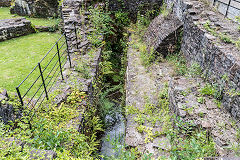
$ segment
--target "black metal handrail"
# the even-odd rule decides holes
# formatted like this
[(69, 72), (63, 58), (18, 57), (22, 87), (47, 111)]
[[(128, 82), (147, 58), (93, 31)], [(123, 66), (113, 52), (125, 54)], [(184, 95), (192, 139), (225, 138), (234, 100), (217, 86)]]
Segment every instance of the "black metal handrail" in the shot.
[(231, 7), (235, 9), (240, 11), (240, 8), (237, 7), (233, 5), (230, 5), (234, 2), (235, 3), (239, 3), (240, 6), (240, 0), (228, 0), (228, 2), (224, 2), (221, 0), (214, 0), (213, 2), (213, 6), (215, 6), (217, 2), (222, 4), (226, 5), (226, 10), (224, 14), (225, 17), (227, 17), (230, 12), (229, 11), (230, 6)]
[[(67, 62), (69, 62), (70, 69), (72, 67), (71, 58), (69, 50), (68, 42), (69, 40), (66, 32), (64, 32), (51, 48), (38, 63), (33, 69), (26, 77), (16, 88), (19, 99), (22, 106), (26, 106), (30, 108), (28, 115), (34, 110), (34, 114), (36, 113), (35, 112), (41, 105), (45, 99), (49, 100), (49, 93), (56, 82), (57, 78), (61, 75), (61, 79), (64, 80), (63, 71), (63, 69)], [(73, 24), (74, 28), (69, 34), (75, 33), (74, 34), (76, 37), (74, 37), (77, 41), (77, 32), (76, 26), (74, 21), (71, 25)], [(34, 75), (34, 74), (38, 74), (34, 80), (30, 80), (30, 77)], [(76, 48), (78, 48), (78, 43), (76, 43)], [(47, 61), (46, 65), (43, 61)], [(25, 85), (29, 85), (29, 87), (25, 87)], [(54, 54), (50, 53), (54, 52)]]

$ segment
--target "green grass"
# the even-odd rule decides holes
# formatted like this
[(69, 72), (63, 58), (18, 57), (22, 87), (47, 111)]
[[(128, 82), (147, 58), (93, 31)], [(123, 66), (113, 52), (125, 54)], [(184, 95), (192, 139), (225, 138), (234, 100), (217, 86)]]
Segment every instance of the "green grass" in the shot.
[[(59, 23), (60, 20), (59, 19), (45, 18), (33, 18), (25, 16), (25, 18), (32, 22), (33, 25), (42, 26), (53, 26)], [(7, 7), (0, 7), (0, 20), (4, 19), (8, 19), (17, 18), (21, 17), (21, 16), (10, 14), (10, 9)]]
[[(19, 84), (30, 72), (51, 48), (60, 36), (59, 34), (55, 33), (48, 33), (44, 32), (42, 33), (38, 33), (25, 36), (5, 41), (0, 43), (0, 56), (1, 54), (0, 61), (0, 88), (15, 92), (15, 89)], [(26, 87), (29, 87), (33, 81), (39, 74), (39, 70), (37, 69), (24, 85), (19, 89), (22, 91), (26, 91)], [(42, 64), (43, 68), (46, 64), (52, 57), (56, 50), (54, 49), (46, 58)], [(53, 60), (57, 61), (57, 57)], [(43, 74), (46, 76), (47, 72)]]

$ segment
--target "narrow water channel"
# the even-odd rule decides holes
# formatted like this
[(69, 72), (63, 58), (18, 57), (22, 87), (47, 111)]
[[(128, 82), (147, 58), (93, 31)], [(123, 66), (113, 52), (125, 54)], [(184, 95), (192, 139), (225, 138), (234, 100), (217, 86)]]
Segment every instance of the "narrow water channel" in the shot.
[[(118, 157), (118, 155), (120, 151), (120, 149), (124, 147), (125, 129), (125, 118), (121, 112), (119, 110), (117, 113), (116, 111), (113, 118), (112, 115), (107, 115), (105, 121), (114, 121), (113, 125), (107, 128), (102, 138), (101, 150), (100, 154), (105, 156), (108, 157)], [(114, 107), (121, 107), (117, 104), (116, 103)], [(105, 159), (107, 158), (102, 158)]]

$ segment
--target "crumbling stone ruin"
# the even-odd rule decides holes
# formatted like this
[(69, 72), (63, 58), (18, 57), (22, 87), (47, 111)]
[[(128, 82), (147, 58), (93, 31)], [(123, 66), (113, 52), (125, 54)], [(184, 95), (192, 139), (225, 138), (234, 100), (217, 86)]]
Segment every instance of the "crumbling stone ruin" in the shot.
[(16, 19), (12, 19), (0, 20), (0, 41), (2, 41), (13, 38), (29, 34), (35, 32), (34, 29), (33, 29), (30, 21), (25, 19), (26, 18), (14, 18)]
[(144, 37), (147, 44), (148, 44), (148, 48), (149, 52), (156, 52), (160, 55), (168, 56), (167, 55), (168, 53), (172, 53), (176, 51), (177, 48), (174, 48), (174, 46), (176, 46), (179, 41), (179, 40), (181, 37), (179, 36), (182, 28), (182, 23), (178, 18), (173, 15), (169, 15), (166, 17), (162, 17), (164, 16), (160, 15), (152, 21), (147, 30)]
[[(181, 50), (189, 65), (196, 63), (199, 64), (208, 82), (218, 84), (219, 92), (223, 93), (222, 104), (224, 111), (217, 106), (213, 100), (206, 98), (201, 104), (198, 96), (202, 93), (199, 93), (199, 88), (203, 87), (206, 84), (200, 79), (189, 79), (182, 77), (171, 78), (169, 86), (169, 99), (171, 111), (185, 123), (190, 123), (194, 126), (209, 130), (210, 134), (216, 144), (217, 151), (219, 155), (228, 156), (232, 155), (227, 148), (233, 144), (238, 144), (234, 136), (238, 130), (229, 124), (233, 118), (239, 119), (240, 95), (239, 96), (240, 82), (239, 50), (238, 46), (230, 42), (226, 43), (221, 36), (226, 35), (232, 42), (237, 41), (240, 36), (238, 29), (238, 24), (230, 20), (226, 20), (220, 13), (214, 12), (204, 3), (197, 1), (177, 1), (172, 0), (165, 2), (169, 5), (169, 10), (173, 13), (167, 17), (157, 16), (151, 23), (144, 37), (148, 47), (152, 47), (154, 51), (165, 56), (166, 56), (166, 53), (171, 54), (174, 49), (172, 44), (176, 44), (177, 40), (176, 38), (181, 36), (182, 31)], [(225, 127), (225, 131), (222, 131), (222, 128), (218, 126), (221, 122)], [(169, 26), (164, 30), (163, 26)]]
[(162, 0), (119, 0), (109, 0), (109, 8), (112, 10), (117, 10), (121, 9), (121, 10), (129, 12), (129, 15), (132, 20), (135, 21), (137, 17), (138, 12), (140, 12), (142, 14), (146, 13), (149, 10), (159, 9), (159, 6), (161, 6), (163, 2)]
[(58, 0), (15, 0), (14, 3), (14, 4), (11, 9), (11, 13), (13, 14), (17, 14), (22, 16), (26, 16), (43, 17), (47, 18), (48, 17), (57, 17), (59, 12), (58, 11)]
[(11, 0), (1, 0), (0, 3), (0, 7), (7, 7), (11, 6)]
[[(222, 14), (216, 13), (212, 11), (204, 4), (200, 2), (183, 1), (179, 2), (173, 1), (169, 1), (168, 4), (173, 6), (173, 11), (177, 17), (183, 21), (183, 36), (182, 45), (181, 49), (186, 58), (188, 63), (192, 63), (197, 62), (205, 72), (207, 77), (211, 80), (216, 80), (220, 84), (224, 86), (225, 90), (225, 94), (223, 98), (223, 104), (226, 109), (236, 118), (240, 118), (239, 106), (240, 102), (240, 96), (235, 94), (229, 95), (230, 90), (234, 90), (235, 93), (238, 93), (240, 88), (240, 80), (239, 49), (237, 46), (231, 43), (224, 43), (223, 40), (219, 42), (219, 37), (216, 35), (227, 34), (230, 39), (237, 40), (240, 36), (237, 28), (238, 24), (233, 22), (230, 20), (226, 20)], [(218, 28), (217, 34), (213, 35), (207, 32), (206, 26), (210, 21), (210, 28)], [(227, 82), (222, 82), (225, 74), (228, 78)]]
[[(239, 133), (240, 105), (240, 49), (236, 43), (239, 39), (240, 33), (238, 29), (239, 25), (233, 21), (225, 18), (222, 14), (212, 10), (207, 4), (201, 1), (187, 0), (166, 0), (169, 14), (165, 15), (161, 14), (153, 19), (147, 29), (141, 42), (135, 34), (137, 31), (129, 29), (126, 33), (129, 37), (126, 56), (126, 81), (125, 88), (126, 94), (124, 107), (126, 119), (122, 132), (126, 133), (124, 140), (124, 151), (133, 148), (138, 152), (145, 155), (150, 153), (151, 158), (170, 157), (173, 146), (168, 134), (176, 129), (184, 132), (187, 126), (190, 131), (185, 135), (180, 135), (180, 139), (196, 130), (205, 130), (207, 138), (213, 141), (217, 156), (232, 160), (236, 156), (233, 150), (228, 149), (233, 145), (239, 145), (239, 139), (235, 137)], [(67, 101), (67, 97), (71, 94), (73, 83), (79, 91), (86, 93), (90, 97), (87, 101), (91, 101), (93, 87), (92, 85), (97, 78), (103, 61), (102, 56), (104, 49), (105, 40), (103, 36), (99, 39), (104, 40), (103, 47), (95, 48), (93, 55), (88, 53), (93, 47), (88, 37), (94, 30), (89, 18), (91, 13), (85, 8), (92, 5), (92, 0), (65, 0), (62, 5), (63, 30), (65, 34), (68, 50), (72, 61), (65, 66), (62, 77), (55, 82), (62, 92), (55, 96), (52, 102), (60, 109), (62, 101)], [(125, 1), (114, 0), (109, 2), (109, 9), (115, 11), (121, 9), (130, 13), (130, 17), (135, 22), (137, 15), (143, 16), (149, 10), (161, 6), (163, 2), (158, 0), (133, 0)], [(57, 2), (43, 1), (16, 0), (13, 11), (21, 15), (37, 15), (43, 17), (54, 16)], [(26, 19), (17, 19), (0, 21), (5, 27), (0, 29), (0, 41), (8, 39), (33, 32), (31, 25)], [(174, 66), (165, 58), (176, 53), (182, 54), (188, 68), (197, 63), (202, 74), (197, 76), (187, 75), (176, 75)], [(82, 110), (79, 106), (86, 102), (82, 100), (77, 109), (79, 115), (67, 123), (67, 127), (71, 126), (82, 134), (84, 125), (84, 113), (87, 107)], [(15, 114), (12, 105), (0, 105), (0, 116), (5, 118), (4, 123), (15, 119), (20, 113)], [(155, 61), (147, 67), (143, 62), (141, 50), (145, 49), (143, 43), (146, 44), (146, 55), (154, 53)], [(203, 95), (202, 89), (212, 83), (218, 91), (219, 95)], [(80, 63), (86, 66), (85, 71), (87, 76), (80, 73), (79, 68)], [(0, 96), (4, 100), (9, 98), (5, 91)], [(56, 158), (56, 153), (52, 151), (47, 151), (52, 158)], [(32, 151), (43, 155), (42, 150), (38, 151)], [(94, 6), (103, 5), (103, 3), (99, 3)], [(181, 151), (182, 148), (174, 148)]]

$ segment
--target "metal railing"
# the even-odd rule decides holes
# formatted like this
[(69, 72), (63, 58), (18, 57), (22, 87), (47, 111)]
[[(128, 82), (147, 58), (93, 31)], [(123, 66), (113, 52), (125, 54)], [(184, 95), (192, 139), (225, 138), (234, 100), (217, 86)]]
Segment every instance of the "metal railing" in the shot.
[[(213, 4), (211, 5), (215, 6), (220, 4), (224, 6), (225, 7), (222, 7), (221, 9), (217, 9), (223, 14), (224, 14), (225, 17), (228, 17), (229, 13), (230, 14), (233, 16), (231, 17), (240, 16), (240, 0), (213, 0)], [(235, 11), (235, 13), (234, 15), (233, 10), (230, 13), (230, 8), (236, 10)], [(238, 12), (238, 13), (236, 12), (237, 10)]]
[[(22, 106), (27, 106), (29, 110), (28, 116), (34, 109), (34, 113), (41, 105), (45, 99), (49, 100), (49, 94), (59, 77), (63, 80), (64, 80), (63, 71), (64, 66), (69, 62), (69, 67), (71, 68), (72, 66), (71, 59), (68, 42), (70, 38), (69, 37), (70, 33), (71, 34), (75, 35), (75, 39), (77, 42), (77, 31), (75, 23), (70, 24), (73, 25), (74, 29), (69, 33), (64, 32), (61, 36), (47, 53), (38, 63), (33, 69), (26, 77), (16, 88), (19, 99)], [(78, 43), (75, 44), (78, 46)]]

